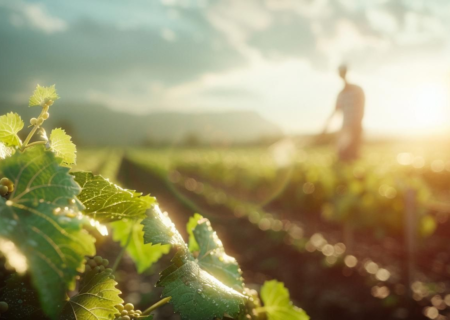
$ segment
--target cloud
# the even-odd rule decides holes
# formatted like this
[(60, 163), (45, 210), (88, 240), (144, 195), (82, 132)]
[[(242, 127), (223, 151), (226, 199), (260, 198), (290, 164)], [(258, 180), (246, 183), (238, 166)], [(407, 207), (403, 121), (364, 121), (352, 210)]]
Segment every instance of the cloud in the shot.
[(66, 31), (68, 27), (67, 23), (62, 19), (50, 14), (42, 3), (28, 3), (18, 0), (13, 1), (6, 1), (0, 2), (0, 7), (3, 6), (10, 9), (10, 19), (11, 24), (17, 27), (27, 26), (32, 29), (41, 31), (48, 34)]
[(386, 51), (390, 45), (389, 41), (375, 36), (363, 35), (353, 22), (346, 19), (342, 19), (337, 22), (335, 32), (331, 37), (323, 37), (318, 39), (317, 45), (317, 49), (327, 56), (335, 65), (349, 59), (355, 59), (354, 55), (358, 54), (365, 53), (364, 59), (367, 59), (368, 55), (382, 51)]
[[(46, 84), (57, 83), (62, 97), (79, 101), (87, 97), (93, 88), (101, 92), (130, 92), (124, 96), (143, 92), (147, 94), (148, 83), (156, 81), (168, 86), (187, 81), (191, 81), (208, 72), (217, 72), (241, 67), (246, 64), (246, 58), (232, 48), (221, 33), (214, 29), (200, 12), (187, 8), (180, 12), (180, 21), (171, 29), (142, 27), (135, 29), (123, 29), (105, 22), (99, 22), (86, 18), (71, 21), (71, 27), (64, 33), (46, 34), (12, 26), (6, 18), (11, 14), (11, 10), (0, 9), (0, 42), (8, 44), (6, 50), (0, 50), (0, 58), (4, 63), (0, 77), (0, 94), (9, 98), (18, 91), (29, 92), (37, 83)], [(141, 95), (141, 105), (145, 103), (151, 108), (150, 96)]]
[(379, 31), (386, 34), (391, 34), (397, 32), (399, 28), (399, 22), (393, 14), (384, 9), (379, 9), (377, 8), (366, 12), (366, 16), (368, 20), (369, 25), (375, 30)]
[(251, 60), (259, 58), (259, 52), (253, 48), (248, 43), (249, 37), (256, 31), (266, 29), (271, 23), (271, 16), (267, 10), (263, 6), (261, 1), (255, 0), (249, 0), (245, 1), (237, 0), (232, 0), (228, 1), (218, 1), (207, 8), (205, 14), (208, 20), (213, 27), (224, 35), (230, 45), (237, 51)]
[[(450, 47), (450, 6), (447, 0), (423, 1), (378, 0), (370, 1), (346, 0), (161, 0), (157, 1), (139, 0), (130, 2), (82, 0), (70, 2), (56, 0), (24, 1), (0, 1), (0, 41), (3, 45), (1, 51), (0, 96), (4, 99), (19, 99), (24, 102), (36, 83), (57, 85), (64, 101), (97, 102), (118, 109), (140, 113), (155, 110), (199, 110), (250, 109), (259, 111), (291, 128), (296, 128), (299, 117), (303, 115), (312, 120), (304, 124), (305, 128), (311, 128), (323, 120), (322, 112), (328, 112), (340, 83), (330, 71), (343, 60), (349, 61), (358, 82), (365, 73), (369, 78), (375, 71), (401, 62), (401, 66), (425, 64), (427, 60), (445, 61)], [(325, 93), (318, 96), (317, 87)], [(437, 69), (441, 72), (446, 64)]]
[(22, 12), (24, 17), (31, 26), (46, 33), (50, 34), (58, 32), (64, 32), (67, 28), (67, 23), (63, 20), (59, 18), (49, 15), (44, 6), (40, 4), (24, 4), (22, 8)]

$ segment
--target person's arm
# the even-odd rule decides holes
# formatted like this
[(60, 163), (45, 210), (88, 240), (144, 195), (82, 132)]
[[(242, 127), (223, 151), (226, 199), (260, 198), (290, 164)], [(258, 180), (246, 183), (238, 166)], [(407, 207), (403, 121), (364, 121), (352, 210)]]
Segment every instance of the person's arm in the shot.
[(335, 107), (332, 112), (327, 119), (325, 123), (324, 129), (323, 130), (321, 134), (322, 135), (326, 134), (327, 131), (330, 123), (335, 114), (340, 110), (339, 98), (338, 96)]

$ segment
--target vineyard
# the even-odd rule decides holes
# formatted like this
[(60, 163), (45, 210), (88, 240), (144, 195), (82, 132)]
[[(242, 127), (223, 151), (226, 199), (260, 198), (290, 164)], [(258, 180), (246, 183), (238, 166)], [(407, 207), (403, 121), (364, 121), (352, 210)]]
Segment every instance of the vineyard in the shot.
[(447, 319), (450, 313), (450, 255), (448, 229), (450, 209), (450, 155), (442, 152), (443, 148), (433, 149), (412, 145), (393, 148), (391, 144), (366, 146), (362, 159), (350, 164), (338, 163), (328, 146), (301, 147), (291, 140), (280, 141), (268, 148), (121, 148), (77, 149), (63, 129), (53, 129), (48, 137), (42, 126), (58, 97), (53, 87), (38, 87), (30, 100), (30, 107), (42, 107), (39, 117), (30, 119), (30, 132), (25, 139), (18, 135), (25, 123), (16, 112), (0, 116), (0, 138), (2, 150), (0, 192), (0, 319), (203, 319), (391, 319)]
[[(198, 211), (224, 227), (222, 239), (237, 251), (236, 255), (243, 265), (244, 277), (252, 282), (260, 282), (261, 278), (276, 278), (288, 283), (292, 294), (313, 318), (325, 319), (339, 314), (338, 318), (353, 319), (404, 319), (443, 318), (450, 301), (448, 277), (450, 272), (447, 227), (449, 210), (448, 201), (449, 157), (438, 150), (427, 151), (428, 158), (424, 156), (423, 151), (394, 153), (387, 147), (372, 146), (365, 150), (366, 157), (350, 166), (336, 163), (328, 148), (311, 148), (295, 153), (280, 154), (280, 149), (190, 150), (134, 150), (127, 152), (124, 162), (125, 169), (121, 179), (148, 185), (148, 192), (156, 192), (157, 188), (144, 181), (157, 179), (165, 186), (164, 197), (176, 199), (189, 211)], [(248, 253), (242, 253), (242, 243), (251, 243)], [(146, 178), (140, 178), (142, 170), (146, 172)], [(173, 200), (168, 200), (167, 206), (173, 206)]]

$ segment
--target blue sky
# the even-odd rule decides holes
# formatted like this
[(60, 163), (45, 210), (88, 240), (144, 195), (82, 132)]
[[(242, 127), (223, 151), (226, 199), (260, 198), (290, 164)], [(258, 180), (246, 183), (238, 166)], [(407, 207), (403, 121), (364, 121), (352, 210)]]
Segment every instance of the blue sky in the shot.
[(384, 134), (411, 134), (450, 133), (450, 105), (450, 2), (446, 0), (205, 0), (105, 0), (49, 1), (0, 0), (0, 94), (3, 100), (26, 101), (28, 94), (38, 82), (43, 85), (56, 83), (62, 97), (67, 101), (97, 103), (128, 112), (145, 113), (164, 110), (188, 112), (238, 110), (254, 110), (280, 125), (287, 133), (311, 133), (320, 131), (342, 85), (336, 75), (336, 67), (345, 60), (351, 67), (350, 80), (364, 87), (367, 98), (365, 125), (370, 132)]

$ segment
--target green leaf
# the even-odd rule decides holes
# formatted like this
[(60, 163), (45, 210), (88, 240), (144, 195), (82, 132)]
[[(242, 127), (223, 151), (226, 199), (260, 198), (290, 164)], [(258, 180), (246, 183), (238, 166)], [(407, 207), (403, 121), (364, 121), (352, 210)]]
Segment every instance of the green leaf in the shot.
[(227, 286), (238, 291), (242, 291), (244, 287), (242, 276), (242, 273), (235, 258), (228, 256), (225, 252), (223, 245), (212, 228), (209, 220), (205, 219), (198, 220), (198, 224), (193, 232), (196, 239), (200, 247), (200, 251), (197, 259), (199, 264), (203, 269), (211, 274)]
[(21, 203), (27, 200), (37, 204), (42, 200), (58, 206), (67, 206), (72, 203), (76, 202), (75, 198), (80, 192), (80, 188), (72, 176), (69, 175), (69, 169), (65, 167), (61, 167), (58, 161), (52, 152), (44, 150), (44, 146), (36, 146), (23, 153), (19, 152), (8, 158), (0, 162), (0, 172), (14, 183), (14, 191), (10, 196), (9, 200), (16, 203)]
[(239, 312), (241, 307), (244, 303), (245, 297), (236, 291), (226, 286), (207, 272), (201, 269), (199, 265), (194, 261), (186, 261), (182, 252), (178, 251), (174, 258), (170, 267), (163, 271), (157, 286), (164, 287), (162, 297), (172, 297), (170, 303), (174, 305), (174, 310), (180, 314), (182, 319), (208, 320), (218, 318), (222, 319), (225, 314), (235, 317)]
[(18, 114), (11, 112), (4, 115), (0, 117), (0, 141), (7, 146), (20, 146), (22, 143), (20, 139), (17, 134), (24, 126), (24, 122)]
[(9, 147), (4, 144), (0, 142), (0, 159), (4, 159), (11, 156), (11, 155), (15, 153), (15, 149), (13, 147)]
[(56, 153), (57, 157), (61, 158), (64, 164), (69, 166), (76, 163), (76, 148), (75, 144), (71, 140), (71, 136), (67, 135), (63, 129), (59, 128), (52, 130), (50, 137), (50, 147), (52, 151)]
[(186, 227), (189, 235), (189, 241), (188, 245), (190, 253), (191, 252), (196, 252), (200, 250), (200, 249), (196, 240), (194, 236), (193, 231), (197, 225), (197, 222), (203, 218), (204, 217), (197, 213), (195, 213), (194, 216), (190, 217)]
[(55, 85), (53, 85), (49, 87), (43, 87), (38, 84), (32, 96), (30, 97), (29, 102), (29, 107), (36, 106), (41, 106), (46, 102), (50, 100), (55, 101), (60, 97), (57, 95)]
[[(172, 264), (162, 272), (158, 286), (164, 287), (162, 297), (172, 297), (170, 303), (173, 304), (175, 311), (180, 313), (182, 319), (194, 319), (198, 320), (218, 318), (222, 318), (226, 314), (233, 316), (237, 315), (245, 300), (244, 296), (221, 282), (209, 273), (202, 269), (198, 261), (193, 257), (181, 236), (168, 216), (160, 211), (157, 205), (154, 209), (149, 211), (149, 216), (142, 223), (144, 226), (144, 242), (156, 244), (171, 244), (178, 250), (175, 256), (172, 260)], [(200, 250), (203, 244), (199, 242)], [(201, 232), (203, 236), (203, 230)]]
[(114, 319), (114, 314), (119, 313), (115, 306), (124, 302), (118, 295), (122, 293), (116, 288), (117, 283), (108, 271), (104, 271), (100, 273), (96, 273), (95, 270), (84, 274), (80, 283), (80, 288), (77, 294), (68, 301), (65, 306), (60, 317), (60, 320), (75, 320), (80, 319), (87, 320)]
[(83, 188), (78, 198), (86, 208), (84, 212), (91, 217), (99, 221), (113, 221), (125, 218), (141, 218), (145, 217), (145, 212), (156, 202), (155, 198), (148, 196), (144, 196), (140, 193), (130, 190), (123, 189), (99, 175), (94, 175), (89, 172), (75, 172), (71, 174), (75, 177), (75, 181)]
[(308, 320), (309, 316), (301, 309), (294, 306), (290, 300), (289, 291), (285, 288), (283, 283), (275, 280), (270, 281), (266, 281), (261, 289), (261, 298), (264, 304), (263, 308), (266, 312), (268, 320)]
[(129, 255), (135, 263), (139, 274), (150, 268), (152, 264), (159, 260), (162, 255), (167, 254), (170, 250), (170, 245), (144, 245), (144, 236), (143, 227), (140, 223), (141, 221), (130, 220), (126, 219), (126, 220), (117, 221), (110, 224), (113, 230), (113, 241), (119, 241), (122, 247), (127, 244), (131, 229), (131, 237), (126, 250)]
[(82, 228), (83, 221), (78, 218), (78, 207), (75, 198), (80, 191), (79, 187), (68, 173), (68, 168), (59, 166), (54, 154), (39, 146), (30, 149), (23, 153), (18, 153), (0, 162), (0, 173), (14, 182), (15, 189), (8, 199), (0, 198), (0, 236), (12, 241), (26, 258), (34, 287), (38, 290), (42, 306), (45, 312), (53, 318), (59, 313), (67, 290), (73, 288), (77, 271), (82, 271), (84, 267), (83, 263), (85, 255), (95, 255), (94, 239)]
[[(118, 295), (122, 293), (116, 288), (117, 282), (112, 278), (110, 273), (106, 271), (99, 273), (92, 271), (84, 273), (80, 281), (78, 293), (65, 302), (61, 314), (57, 317), (61, 320), (84, 319), (82, 320), (114, 319), (114, 315), (119, 313), (115, 306), (124, 302)], [(43, 313), (38, 298), (37, 292), (31, 286), (30, 280), (28, 276), (21, 277), (14, 273), (7, 281), (5, 287), (0, 290), (0, 301), (4, 301), (8, 303), (9, 309), (4, 315), (6, 319), (17, 320), (40, 319), (47, 319)]]
[(149, 216), (142, 221), (144, 234), (144, 244), (169, 244), (188, 252), (188, 249), (182, 237), (171, 220), (166, 213), (162, 213), (159, 206), (155, 205), (149, 212)]

